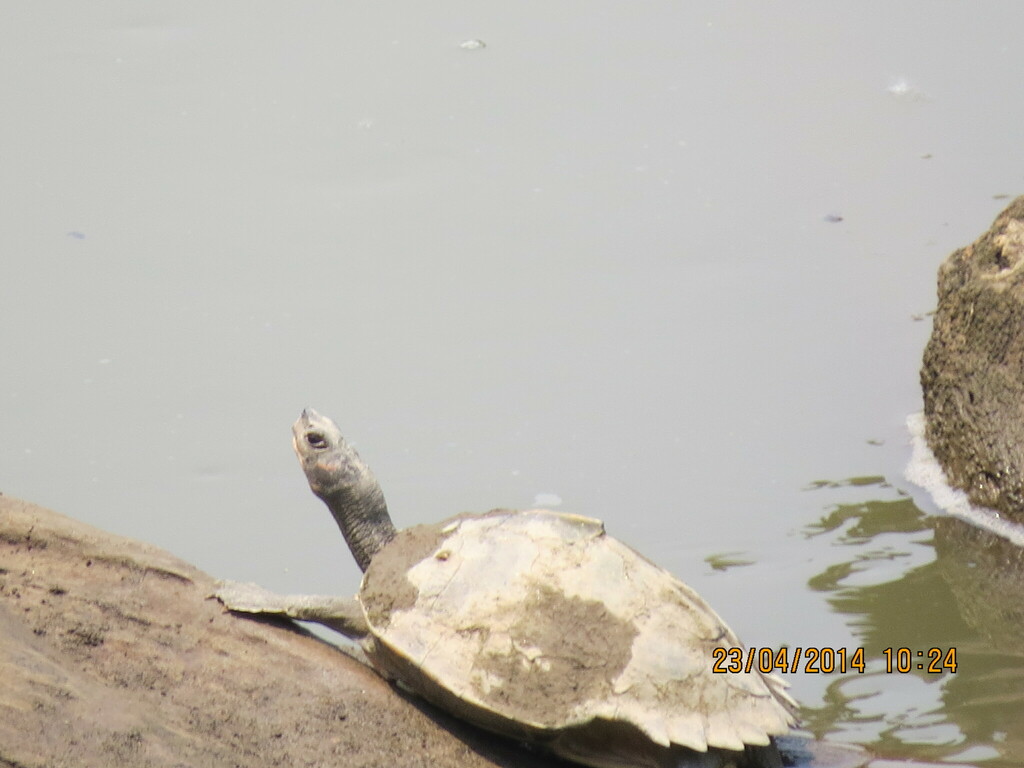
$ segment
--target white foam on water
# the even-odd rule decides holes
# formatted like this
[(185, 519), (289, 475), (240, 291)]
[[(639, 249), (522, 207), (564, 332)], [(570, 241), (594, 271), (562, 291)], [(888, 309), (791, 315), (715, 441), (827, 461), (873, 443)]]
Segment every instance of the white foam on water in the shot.
[(925, 419), (922, 411), (908, 416), (906, 421), (911, 440), (912, 454), (909, 462), (904, 471), (904, 478), (927, 491), (938, 508), (1002, 537), (1019, 546), (1024, 547), (1024, 526), (1006, 520), (995, 510), (973, 505), (963, 491), (950, 486), (944, 472), (927, 443), (925, 437)]

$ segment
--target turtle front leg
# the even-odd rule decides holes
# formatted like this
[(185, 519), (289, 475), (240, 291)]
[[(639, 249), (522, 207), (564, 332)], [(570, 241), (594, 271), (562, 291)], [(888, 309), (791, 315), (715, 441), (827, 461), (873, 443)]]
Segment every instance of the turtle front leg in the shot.
[(217, 599), (231, 612), (288, 617), (297, 620), (317, 622), (356, 640), (364, 638), (369, 632), (360, 603), (354, 598), (318, 595), (280, 595), (269, 591), (253, 583), (244, 583), (225, 580), (219, 580), (211, 596)]

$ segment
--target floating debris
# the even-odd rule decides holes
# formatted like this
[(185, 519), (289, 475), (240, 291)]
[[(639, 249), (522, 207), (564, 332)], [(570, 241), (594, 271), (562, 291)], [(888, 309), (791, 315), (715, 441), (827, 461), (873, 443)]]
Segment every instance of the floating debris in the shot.
[(477, 50), (485, 48), (486, 44), (482, 41), (478, 39), (471, 39), (465, 41), (460, 44), (460, 48), (467, 50)]
[(886, 90), (893, 96), (897, 98), (911, 100), (925, 100), (928, 96), (905, 78), (901, 77), (893, 81)]

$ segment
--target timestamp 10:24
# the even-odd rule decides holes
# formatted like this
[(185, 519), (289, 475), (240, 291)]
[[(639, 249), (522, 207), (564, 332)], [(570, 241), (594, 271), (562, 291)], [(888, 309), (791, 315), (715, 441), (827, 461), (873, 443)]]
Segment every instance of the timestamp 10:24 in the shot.
[(885, 672), (890, 673), (908, 673), (914, 670), (935, 674), (946, 672), (956, 673), (957, 663), (957, 650), (955, 646), (947, 649), (934, 647), (923, 650), (915, 650), (905, 647), (894, 648), (890, 647), (882, 649), (882, 654), (885, 660)]

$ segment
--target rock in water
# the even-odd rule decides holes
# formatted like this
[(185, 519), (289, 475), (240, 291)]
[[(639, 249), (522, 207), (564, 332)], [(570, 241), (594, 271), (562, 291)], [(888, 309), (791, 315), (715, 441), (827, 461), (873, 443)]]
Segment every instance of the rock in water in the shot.
[(992, 508), (1015, 520), (1024, 522), (1024, 195), (1013, 201), (996, 219), (991, 228), (974, 243), (951, 254), (940, 268), (938, 278), (938, 303), (932, 334), (926, 348), (921, 372), (927, 440), (951, 485), (965, 490), (974, 505)]

